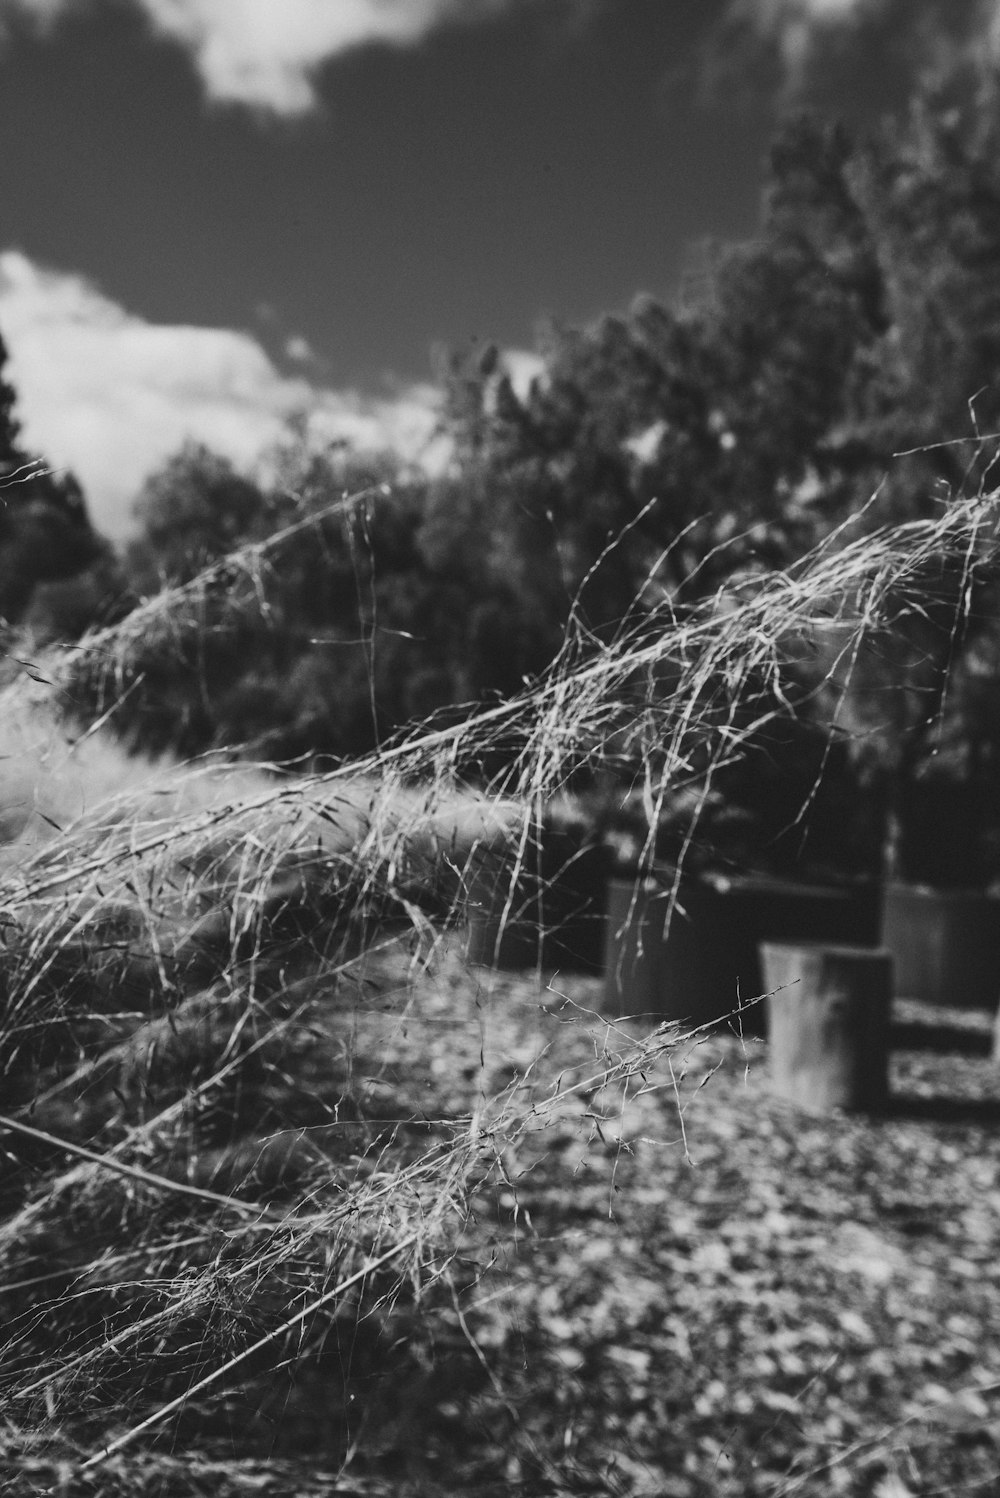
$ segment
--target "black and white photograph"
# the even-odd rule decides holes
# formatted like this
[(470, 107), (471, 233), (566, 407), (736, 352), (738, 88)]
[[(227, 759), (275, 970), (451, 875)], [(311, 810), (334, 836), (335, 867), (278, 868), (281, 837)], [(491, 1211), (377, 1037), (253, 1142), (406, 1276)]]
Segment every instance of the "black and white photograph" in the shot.
[(995, 1498), (1000, 1492), (1000, 0), (0, 0), (0, 1492), (7, 1498)]

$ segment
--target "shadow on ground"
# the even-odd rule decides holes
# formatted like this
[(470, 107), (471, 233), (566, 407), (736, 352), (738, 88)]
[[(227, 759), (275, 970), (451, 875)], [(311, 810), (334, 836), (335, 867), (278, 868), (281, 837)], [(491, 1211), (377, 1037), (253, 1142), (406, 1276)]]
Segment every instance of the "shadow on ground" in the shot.
[(892, 1023), (890, 1034), (890, 1045), (892, 1050), (932, 1051), (941, 1054), (949, 1053), (972, 1057), (987, 1057), (991, 1054), (992, 1036), (989, 1031), (944, 1023), (931, 1025), (902, 1021)]
[(890, 1120), (937, 1123), (973, 1126), (994, 1126), (1000, 1123), (1000, 1099), (962, 1099), (946, 1095), (912, 1096), (896, 1094), (890, 1099), (886, 1115)]

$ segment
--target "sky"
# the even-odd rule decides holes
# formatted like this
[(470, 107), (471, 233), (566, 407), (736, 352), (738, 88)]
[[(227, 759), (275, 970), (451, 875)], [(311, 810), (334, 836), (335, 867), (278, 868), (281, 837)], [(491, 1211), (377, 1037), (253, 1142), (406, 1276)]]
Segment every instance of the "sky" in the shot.
[(94, 524), (115, 539), (129, 533), (132, 504), (144, 478), (190, 437), (248, 466), (300, 415), (315, 438), (433, 458), (440, 350), (500, 345), (518, 378), (530, 376), (537, 330), (546, 317), (577, 324), (628, 306), (639, 292), (673, 301), (703, 264), (706, 243), (753, 235), (768, 140), (782, 109), (807, 105), (864, 129), (904, 102), (917, 70), (945, 46), (1000, 46), (1000, 0), (0, 0), (0, 326), (26, 444), (82, 480)]

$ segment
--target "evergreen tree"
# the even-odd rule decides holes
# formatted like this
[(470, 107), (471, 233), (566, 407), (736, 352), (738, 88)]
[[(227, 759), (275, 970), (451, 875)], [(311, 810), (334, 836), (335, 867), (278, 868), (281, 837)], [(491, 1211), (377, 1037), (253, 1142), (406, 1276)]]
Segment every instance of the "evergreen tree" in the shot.
[(16, 398), (13, 386), (4, 378), (4, 368), (8, 360), (8, 352), (2, 337), (0, 335), (0, 478), (15, 467), (20, 456), (17, 444), (19, 426), (14, 416), (14, 409)]
[[(20, 426), (15, 417), (16, 394), (3, 372), (9, 354), (0, 337), (0, 619), (9, 624), (21, 624), (31, 613), (34, 632), (51, 639), (65, 631), (78, 633), (97, 616), (103, 616), (121, 589), (121, 580), (108, 543), (92, 530), (80, 486), (71, 474), (56, 475), (19, 445)], [(44, 596), (39, 591), (54, 584), (62, 591)], [(75, 592), (69, 585), (78, 580)]]

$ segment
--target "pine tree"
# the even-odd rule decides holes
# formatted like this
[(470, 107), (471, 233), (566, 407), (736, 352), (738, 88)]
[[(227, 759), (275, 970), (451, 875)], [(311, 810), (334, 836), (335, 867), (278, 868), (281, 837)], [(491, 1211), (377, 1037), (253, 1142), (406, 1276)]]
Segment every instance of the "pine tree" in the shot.
[(17, 443), (19, 425), (13, 414), (16, 400), (15, 392), (12, 386), (4, 377), (4, 368), (8, 359), (8, 351), (1, 335), (0, 338), (0, 475), (17, 466), (21, 456)]
[[(0, 619), (9, 624), (27, 624), (37, 634), (54, 638), (66, 633), (77, 633), (104, 609), (104, 595), (121, 592), (121, 582), (109, 544), (92, 529), (80, 485), (71, 473), (53, 473), (46, 463), (20, 445), (20, 425), (15, 416), (16, 391), (3, 372), (10, 356), (0, 336)], [(57, 627), (57, 616), (75, 621), (72, 630)], [(52, 592), (53, 586), (63, 591), (59, 598)]]

